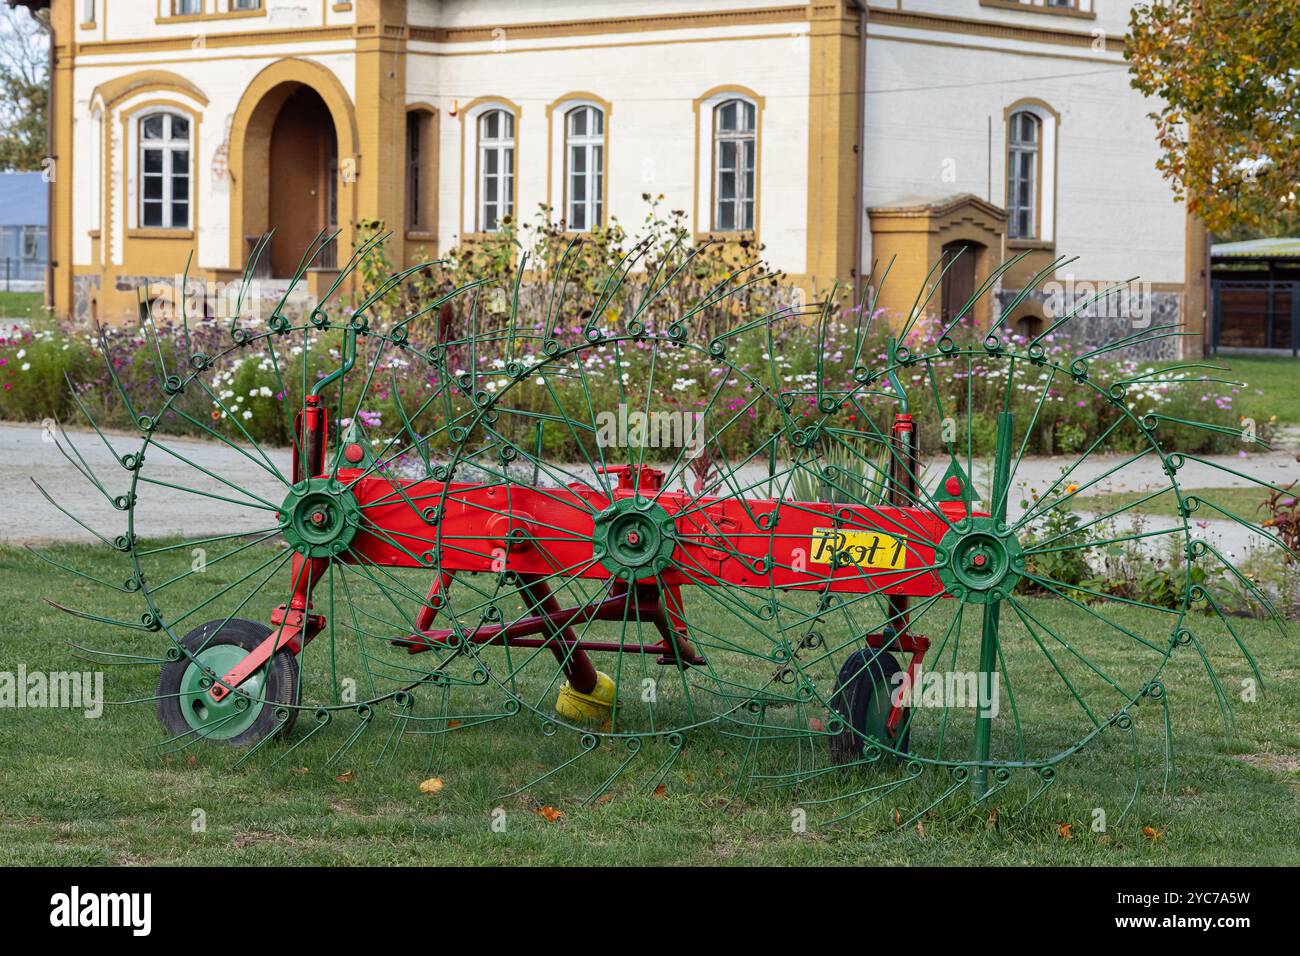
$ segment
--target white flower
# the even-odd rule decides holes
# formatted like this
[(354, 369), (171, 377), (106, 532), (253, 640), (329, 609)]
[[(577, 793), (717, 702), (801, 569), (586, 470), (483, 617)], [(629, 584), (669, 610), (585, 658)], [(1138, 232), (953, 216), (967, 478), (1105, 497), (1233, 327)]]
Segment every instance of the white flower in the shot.
[[(31, 367), (31, 362), (24, 362), (21, 367), (21, 371), (28, 371)], [(20, 356), (24, 353), (20, 352)]]
[(242, 414), (242, 418), (245, 420), (249, 420), (253, 417), (253, 413), (250, 409), (245, 409)]
[(21, 359), (25, 357), (26, 353), (26, 349), (20, 349), (16, 354), (16, 359)]

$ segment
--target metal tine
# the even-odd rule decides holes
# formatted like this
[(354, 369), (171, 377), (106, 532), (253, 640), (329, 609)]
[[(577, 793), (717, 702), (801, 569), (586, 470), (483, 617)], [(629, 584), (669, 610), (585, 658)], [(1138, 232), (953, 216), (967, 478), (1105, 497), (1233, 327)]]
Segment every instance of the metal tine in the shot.
[[(136, 663), (150, 663), (159, 665), (169, 663), (170, 659), (165, 657), (161, 658), (153, 657), (141, 654), (133, 654), (118, 652), (113, 652), (85, 646), (72, 641), (64, 641), (65, 645), (74, 649), (82, 651), (88, 654), (96, 654), (106, 657), (121, 658), (125, 659), (121, 663), (131, 664)], [(112, 665), (119, 662), (103, 661), (107, 665)]]
[[(111, 590), (126, 594), (135, 593), (137, 589), (123, 585), (115, 585), (57, 561), (40, 551), (30, 544), (24, 544), (23, 548), (41, 560), (59, 569)], [(128, 583), (135, 583), (135, 579), (131, 578)]]
[(1030, 347), (1036, 345), (1043, 339), (1075, 317), (1085, 308), (1095, 302), (1116, 292), (1130, 284), (1137, 278), (1134, 278), (1099, 291), (1081, 301), (1072, 309), (1037, 335), (1028, 343)]
[[(907, 319), (897, 337), (900, 342), (907, 336), (919, 318), (922, 311), (939, 288), (943, 277), (961, 255), (960, 251), (958, 256), (954, 256), (945, 266), (942, 259), (938, 260), (931, 266), (918, 290), (912, 307), (909, 311)], [(939, 277), (939, 281), (930, 287), (930, 281), (935, 272), (943, 264)]]
[(1202, 662), (1204, 668), (1212, 686), (1223, 723), (1225, 736), (1229, 736), (1234, 732), (1235, 724), (1235, 716), (1230, 699), (1227, 695), (1209, 658), (1203, 647), (1195, 635), (1188, 631), (1189, 644), (1195, 649)]
[[(329, 286), (309, 315), (309, 321), (315, 325), (323, 325), (329, 320), (323, 308), (347, 278), (351, 276), (370, 252), (388, 238), (392, 233), (377, 233), (364, 240), (351, 254), (347, 262)], [(342, 230), (337, 230), (325, 242), (335, 241)]]
[(1235, 579), (1253, 595), (1267, 612), (1270, 621), (1277, 625), (1280, 636), (1286, 636), (1286, 628), (1282, 616), (1266, 593), (1261, 590), (1256, 584), (1243, 574), (1224, 556), (1212, 545), (1207, 542), (1200, 542), (1208, 552), (1213, 553), (1222, 566), (1232, 574)]
[(274, 233), (273, 229), (262, 234), (256, 242), (245, 267), (235, 305), (234, 313), (228, 330), (232, 335), (238, 327), (239, 321), (243, 313), (243, 308), (246, 297), (262, 257), (268, 248)]
[[(1189, 337), (1193, 333), (1167, 331), (1184, 327), (1182, 323), (1171, 323), (1165, 325), (1155, 326), (1145, 329), (1108, 344), (1096, 347), (1079, 355), (1076, 359), (1085, 361), (1095, 356), (1120, 349), (1139, 342), (1168, 337)], [(1157, 332), (1163, 333), (1158, 335), (1153, 334)]]
[(353, 322), (374, 304), (402, 283), (407, 277), (432, 266), (435, 262), (431, 261), (412, 266), (388, 277), (356, 308), (353, 317)]
[(137, 426), (141, 423), (142, 418), (135, 408), (113, 364), (109, 350), (106, 335), (101, 325), (98, 331), (106, 368), (131, 419)]
[(122, 551), (127, 550), (122, 545), (123, 538), (119, 537), (116, 541), (112, 541), (83, 521), (70, 511), (58, 503), (35, 478), (29, 476), (29, 479), (48, 502), (87, 531), (96, 537), (104, 544), (115, 550)]
[(1221, 622), (1228, 631), (1237, 646), (1251, 667), (1253, 674), (1261, 689), (1264, 687), (1264, 680), (1256, 660), (1211, 593), (1203, 587), (1199, 586), (1200, 590), (1200, 595), (1205, 599)]
[(275, 707), (275, 715), (278, 721), (277, 725), (239, 758), (231, 768), (237, 771), (244, 763), (248, 761), (272, 740), (281, 734), (288, 725), (290, 711), (283, 705)]
[(390, 331), (394, 332), (405, 327), (410, 323), (437, 309), (449, 301), (469, 291), (480, 287), (489, 283), (490, 279), (482, 278), (458, 287), (447, 293), (434, 299), (432, 302), (393, 325)]
[[(1078, 257), (1066, 257), (1062, 256), (1055, 259), (1032, 276), (1013, 300), (1002, 308), (986, 334), (992, 335), (994, 331), (1008, 314), (1013, 312), (1035, 289), (1041, 280), (1050, 273), (1077, 260)], [(1022, 256), (1028, 254), (1027, 250)]]
[(120, 455), (111, 444), (106, 436), (98, 426), (94, 418), (85, 407), (69, 377), (65, 371), (64, 378), (72, 398), (83, 416), (105, 445), (115, 460), (120, 460)]
[[(617, 266), (611, 269), (602, 288), (602, 294), (593, 308), (590, 323), (594, 325), (595, 320), (604, 313), (614, 296), (624, 285), (633, 268), (643, 259), (648, 247), (648, 240), (642, 240), (625, 253)], [(517, 277), (515, 305), (517, 311), (518, 299), (518, 279), (522, 279), (522, 269)], [(623, 264), (628, 263), (625, 270)]]
[(142, 623), (130, 622), (93, 614), (63, 605), (47, 599), (46, 603), (55, 608), (82, 619), (124, 628), (148, 632), (156, 632), (159, 628), (151, 612), (146, 612), (142, 617), (142, 622), (147, 620), (149, 623)]
[(157, 361), (155, 376), (160, 391), (166, 391), (167, 382), (169, 378), (165, 359), (162, 352), (161, 342), (152, 315), (152, 305), (147, 298), (142, 295), (142, 289), (138, 286), (136, 290), (138, 310), (143, 310), (144, 316), (140, 323), (140, 327), (146, 338), (153, 346)]
[(61, 436), (74, 455), (70, 455), (61, 442), (56, 437), (52, 442), (58, 450), (69, 463), (112, 504), (120, 510), (126, 510), (118, 505), (119, 497), (111, 494), (95, 476), (74, 444), (61, 423), (55, 420), (55, 424), (58, 428)]
[(306, 734), (296, 741), (272, 762), (271, 766), (275, 766), (312, 738), (317, 733), (329, 725), (332, 720), (332, 715), (330, 711), (323, 709), (319, 709), (313, 714), (317, 724)]
[(321, 230), (315, 236), (302, 255), (298, 265), (284, 293), (272, 311), (270, 319), (282, 318), (282, 310), (298, 284), (311, 266), (328, 245), (331, 238), (327, 230)]
[(552, 279), (550, 293), (548, 297), (546, 320), (544, 326), (544, 342), (553, 339), (555, 324), (558, 319), (563, 299), (563, 285), (562, 281), (569, 258), (579, 241), (576, 234), (568, 243), (561, 257)]

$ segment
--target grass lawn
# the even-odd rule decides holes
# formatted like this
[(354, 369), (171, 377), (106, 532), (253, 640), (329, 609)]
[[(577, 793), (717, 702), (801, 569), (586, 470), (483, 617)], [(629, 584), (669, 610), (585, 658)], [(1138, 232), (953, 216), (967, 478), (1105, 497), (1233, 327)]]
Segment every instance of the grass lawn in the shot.
[(0, 291), (0, 318), (32, 318), (43, 311), (43, 294), (38, 292), (10, 292)]
[[(670, 863), (823, 864), (1300, 864), (1294, 822), (1300, 815), (1300, 682), (1293, 638), (1254, 620), (1234, 623), (1258, 659), (1269, 689), (1254, 702), (1235, 704), (1235, 736), (1226, 738), (1204, 668), (1191, 648), (1182, 648), (1163, 672), (1175, 734), (1176, 770), (1165, 792), (1161, 708), (1148, 702), (1134, 713), (1138, 736), (1110, 730), (1061, 767), (1057, 784), (1019, 813), (1034, 782), (1017, 778), (985, 806), (971, 806), (964, 796), (942, 802), (916, 826), (894, 827), (942, 798), (949, 781), (933, 773), (840, 823), (829, 822), (859, 802), (815, 803), (824, 794), (878, 787), (900, 777), (899, 766), (832, 770), (800, 791), (758, 786), (770, 775), (825, 762), (824, 754), (773, 739), (749, 756), (753, 777), (738, 778), (748, 748), (736, 725), (696, 729), (658, 787), (641, 788), (664, 762), (665, 744), (650, 741), (602, 798), (582, 804), (629, 756), (622, 744), (608, 744), (537, 782), (581, 751), (575, 734), (544, 735), (532, 715), (487, 722), (448, 734), (436, 759), (426, 738), (409, 735), (377, 765), (393, 722), (385, 720), (329, 767), (356, 722), (340, 719), (292, 751), (277, 739), (236, 770), (237, 752), (203, 743), (164, 757), (152, 702), (108, 704), (101, 719), (89, 720), (73, 709), (0, 710), (0, 864), (515, 864)], [(123, 653), (162, 654), (166, 637), (78, 620), (43, 603), (45, 597), (118, 619), (139, 620), (141, 598), (58, 573), (22, 549), (0, 548), (0, 596), (7, 613), (0, 639), (0, 672), (93, 670), (67, 642)], [(1081, 716), (1015, 621), (1003, 625), (1004, 649), (1030, 744), (1071, 737)], [(1029, 598), (1031, 612), (1127, 687), (1140, 686), (1151, 674), (1132, 647), (1065, 602)], [(1250, 671), (1223, 627), (1199, 616), (1190, 623), (1233, 701)], [(171, 606), (188, 608), (253, 565), (252, 551), (176, 584)], [(111, 701), (137, 701), (154, 693), (158, 667), (150, 664), (107, 668), (104, 695)], [(124, 579), (122, 560), (86, 547), (50, 548), (52, 558), (109, 582)], [(1106, 612), (1136, 634), (1168, 635), (1169, 616), (1114, 604)], [(692, 621), (719, 632), (731, 624), (688, 603)], [(1010, 709), (1004, 706), (993, 733), (1003, 745), (1013, 736)], [(1133, 795), (1135, 753), (1141, 770), (1141, 793), (1125, 821), (1115, 822)], [(808, 830), (792, 832), (791, 809), (807, 806)], [(1099, 806), (1111, 822), (1104, 835), (1089, 828)], [(421, 793), (420, 783), (435, 774), (445, 785), (438, 793)], [(303, 679), (320, 681), (325, 666), (319, 653)], [(492, 811), (505, 808), (505, 832), (493, 832)], [(304, 714), (290, 742), (303, 740), (310, 717)], [(364, 615), (374, 608), (358, 593), (356, 607)], [(916, 726), (913, 746), (932, 731)], [(978, 620), (969, 644), (978, 650)]]
[[(1258, 522), (1268, 515), (1256, 509), (1268, 498), (1265, 492), (1255, 487), (1199, 488), (1182, 489), (1184, 497), (1199, 497), (1247, 520)], [(1123, 491), (1078, 496), (1075, 500), (1078, 509), (1100, 514), (1116, 511), (1152, 494), (1152, 491)], [(1142, 514), (1171, 517), (1178, 515), (1178, 500), (1171, 490), (1138, 504), (1134, 510)], [(1197, 513), (1197, 517), (1223, 517), (1216, 512), (1203, 509)]]
[(1211, 364), (1228, 367), (1232, 374), (1218, 376), (1247, 383), (1235, 401), (1241, 416), (1253, 418), (1262, 423), (1274, 415), (1281, 424), (1300, 425), (1300, 387), (1297, 382), (1297, 376), (1300, 372), (1300, 361), (1287, 356), (1221, 355), (1205, 360)]

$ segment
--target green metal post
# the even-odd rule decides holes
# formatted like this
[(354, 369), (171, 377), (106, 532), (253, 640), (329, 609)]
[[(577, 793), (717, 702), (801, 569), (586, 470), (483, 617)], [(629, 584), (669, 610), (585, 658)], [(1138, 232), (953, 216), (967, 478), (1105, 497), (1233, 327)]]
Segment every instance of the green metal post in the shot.
[[(983, 690), (993, 691), (992, 676), (996, 672), (997, 660), (1000, 606), (1001, 600), (992, 600), (985, 604), (978, 681), (975, 744), (975, 757), (977, 764), (972, 780), (973, 795), (979, 800), (988, 790), (988, 762), (990, 751), (992, 715), (988, 712), (991, 707), (977, 706), (987, 703), (978, 697)], [(998, 417), (993, 482), (991, 492), (993, 512), (992, 516), (998, 527), (1005, 526), (1013, 433), (1013, 414), (1004, 410)]]

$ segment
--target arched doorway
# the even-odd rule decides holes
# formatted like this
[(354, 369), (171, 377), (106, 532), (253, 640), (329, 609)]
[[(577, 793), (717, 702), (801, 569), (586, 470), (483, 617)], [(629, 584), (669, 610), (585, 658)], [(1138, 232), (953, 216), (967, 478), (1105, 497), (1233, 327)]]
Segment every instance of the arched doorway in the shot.
[[(306, 86), (300, 86), (286, 98), (277, 115), (271, 131), (268, 170), (268, 228), (274, 232), (270, 250), (271, 270), (275, 277), (292, 276), (305, 250), (322, 230), (335, 228), (338, 218), (338, 145), (331, 116), (325, 103), (316, 91)], [(327, 249), (316, 262), (317, 267), (333, 268), (335, 264), (334, 249)]]
[[(978, 256), (983, 247), (978, 243), (965, 240), (946, 243), (942, 248), (942, 265), (943, 275), (940, 292), (941, 319), (945, 328), (954, 321), (976, 290), (977, 262)], [(961, 317), (966, 324), (973, 324), (974, 318), (970, 312)]]
[[(259, 276), (291, 277), (304, 250), (319, 231), (336, 224), (341, 231), (337, 244), (345, 251), (351, 249), (356, 200), (355, 177), (347, 174), (358, 153), (356, 120), (352, 104), (337, 76), (320, 64), (288, 57), (265, 67), (248, 85), (231, 120), (230, 149), (231, 201), (230, 268), (242, 272), (257, 241), (272, 227), (276, 230), (270, 251), (262, 257)], [(338, 256), (331, 247), (316, 259), (316, 267), (336, 267)]]

